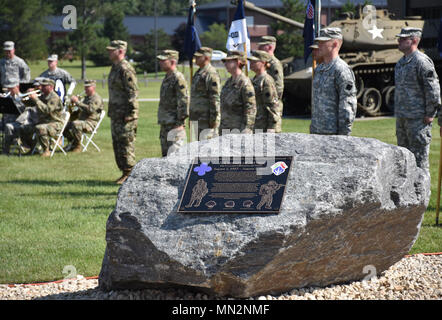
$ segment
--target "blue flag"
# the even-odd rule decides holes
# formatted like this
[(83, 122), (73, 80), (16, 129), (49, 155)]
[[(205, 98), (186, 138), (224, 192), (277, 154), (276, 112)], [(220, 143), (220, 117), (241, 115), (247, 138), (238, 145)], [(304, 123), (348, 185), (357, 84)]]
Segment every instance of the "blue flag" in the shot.
[(201, 43), (196, 29), (194, 25), (194, 15), (196, 10), (195, 7), (195, 3), (193, 2), (189, 9), (188, 19), (186, 28), (186, 32), (184, 44), (184, 51), (190, 62), (191, 61), (192, 61), (194, 53), (199, 49), (201, 48)]
[(308, 0), (308, 2), (306, 10), (306, 18), (305, 18), (303, 34), (304, 40), (304, 59), (306, 64), (308, 59), (308, 58), (312, 51), (312, 49), (308, 47), (314, 43), (315, 36), (314, 27), (314, 25), (315, 9), (313, 4), (312, 4), (311, 0)]
[(231, 24), (226, 45), (227, 50), (231, 51), (236, 50), (240, 51), (244, 51), (244, 45), (246, 45), (247, 51), (248, 56), (250, 52), (250, 42), (245, 15), (244, 5), (243, 4), (243, 0), (239, 0), (235, 14)]

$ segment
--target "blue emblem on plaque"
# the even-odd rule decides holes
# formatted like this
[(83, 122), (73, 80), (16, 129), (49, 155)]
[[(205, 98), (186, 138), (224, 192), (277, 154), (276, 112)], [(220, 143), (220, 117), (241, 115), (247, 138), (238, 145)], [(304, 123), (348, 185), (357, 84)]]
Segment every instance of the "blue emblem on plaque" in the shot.
[(202, 163), (201, 165), (195, 168), (194, 167), (194, 172), (197, 172), (199, 176), (204, 176), (206, 173), (211, 171), (213, 169), (206, 163)]

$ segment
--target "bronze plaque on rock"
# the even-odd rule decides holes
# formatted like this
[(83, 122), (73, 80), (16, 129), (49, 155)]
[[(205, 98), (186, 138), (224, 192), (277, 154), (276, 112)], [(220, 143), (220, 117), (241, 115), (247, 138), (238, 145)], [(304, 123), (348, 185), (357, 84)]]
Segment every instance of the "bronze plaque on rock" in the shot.
[[(244, 158), (246, 157), (225, 159), (220, 158), (217, 163), (203, 162), (197, 158), (193, 161), (187, 176), (186, 183), (181, 198), (178, 212), (187, 213), (279, 213), (283, 199), (288, 176), (292, 163), (293, 156), (275, 156), (271, 163), (267, 164), (268, 160)], [(268, 174), (260, 174), (262, 169), (268, 167)]]

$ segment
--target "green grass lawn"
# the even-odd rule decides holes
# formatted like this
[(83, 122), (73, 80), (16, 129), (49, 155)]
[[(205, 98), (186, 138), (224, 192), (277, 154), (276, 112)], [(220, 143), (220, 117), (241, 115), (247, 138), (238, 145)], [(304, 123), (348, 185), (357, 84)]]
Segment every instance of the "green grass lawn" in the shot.
[[(137, 76), (139, 84), (139, 98), (159, 98), (159, 90), (165, 73), (160, 71), (157, 74), (153, 73), (148, 73), (145, 78), (144, 73), (138, 73)], [(104, 98), (108, 98), (107, 77), (112, 66), (94, 66), (92, 62), (87, 61), (86, 66), (86, 78), (97, 80), (97, 92)], [(81, 65), (80, 61), (75, 60), (71, 62), (68, 60), (60, 60), (58, 66), (58, 67), (66, 70), (77, 80), (81, 79)], [(31, 71), (31, 80), (37, 77), (48, 68), (47, 61), (37, 61), (29, 64)], [(190, 68), (187, 66), (179, 65), (178, 68), (187, 78), (190, 76)], [(78, 94), (85, 90), (81, 83), (77, 83), (73, 94)], [(227, 78), (229, 75), (225, 69), (222, 67), (219, 71), (221, 78)], [(199, 67), (194, 66), (194, 73)], [(250, 71), (250, 76), (252, 76), (254, 72)], [(104, 84), (101, 80), (105, 79)], [(147, 83), (143, 80), (147, 79)]]
[[(102, 150), (99, 154), (92, 146), (86, 153), (64, 155), (58, 151), (51, 160), (37, 156), (27, 156), (21, 157), (0, 155), (0, 283), (26, 283), (61, 279), (67, 275), (63, 273), (64, 266), (74, 266), (78, 274), (86, 276), (94, 276), (99, 274), (105, 247), (105, 227), (107, 218), (115, 206), (119, 187), (113, 183), (120, 175), (115, 163), (111, 142), (109, 118), (106, 116), (94, 140)], [(431, 188), (432, 192), (429, 206), (426, 212), (419, 237), (410, 253), (442, 251), (442, 228), (435, 227), (435, 215), (440, 137), (438, 132), (439, 127), (434, 125), (430, 159), (432, 182)], [(141, 102), (139, 124), (136, 143), (136, 153), (137, 159), (160, 156), (159, 127), (156, 123), (157, 102)], [(367, 121), (356, 121), (354, 125), (353, 136), (370, 137), (392, 144), (396, 143), (394, 131), (395, 119), (380, 119)], [(310, 120), (283, 119), (283, 128), (285, 132), (295, 132), (308, 133)], [(153, 90), (145, 98), (157, 97), (158, 93)]]

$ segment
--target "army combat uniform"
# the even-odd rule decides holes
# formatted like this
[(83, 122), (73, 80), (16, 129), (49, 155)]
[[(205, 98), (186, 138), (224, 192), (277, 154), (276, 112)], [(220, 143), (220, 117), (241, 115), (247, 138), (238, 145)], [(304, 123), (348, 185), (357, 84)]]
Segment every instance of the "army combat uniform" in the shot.
[[(183, 74), (176, 69), (168, 73), (167, 73), (162, 82), (160, 92), (160, 99), (158, 111), (158, 124), (160, 124), (160, 139), (162, 154), (163, 157), (167, 156), (169, 152), (174, 152), (184, 145), (187, 138), (185, 130), (172, 130), (181, 126), (185, 126), (185, 120), (189, 114), (189, 100), (187, 82)], [(164, 50), (157, 58), (160, 60), (174, 59), (178, 60), (178, 52), (174, 50)]]
[[(254, 129), (260, 129), (266, 132), (270, 129), (276, 131), (277, 126), (280, 119), (279, 110), (279, 100), (277, 90), (273, 79), (266, 71), (260, 75), (256, 75), (252, 80), (255, 92), (257, 110)], [(271, 56), (266, 52), (257, 50), (252, 52), (252, 56), (247, 59), (251, 60), (268, 62)]]
[[(35, 132), (37, 133), (37, 137), (38, 141), (45, 151), (49, 150), (50, 142), (50, 138), (56, 138), (62, 129), (63, 125), (63, 105), (59, 97), (55, 92), (56, 91), (52, 91), (46, 96), (40, 96), (35, 102), (37, 108), (38, 114), (38, 123), (35, 127)], [(55, 85), (53, 80), (48, 79), (43, 81), (42, 80), (42, 85), (46, 85), (48, 83)]]
[[(283, 102), (284, 82), (283, 66), (279, 59), (276, 58), (275, 55), (270, 55), (270, 59), (269, 61), (270, 66), (267, 72), (274, 80), (278, 96), (279, 102), (278, 108), (279, 118), (275, 130), (277, 133), (282, 131)], [(276, 43), (276, 38), (272, 36), (263, 36), (258, 44), (258, 45), (262, 45), (272, 43)]]
[[(104, 108), (103, 100), (99, 94), (95, 92), (92, 96), (85, 96), (83, 100), (79, 102), (75, 105), (79, 110), (78, 120), (73, 121), (69, 122), (65, 130), (65, 135), (68, 139), (73, 141), (73, 146), (74, 148), (80, 145), (81, 140), (83, 132), (91, 133), (94, 129), (100, 117), (100, 113)], [(85, 86), (95, 85), (95, 81), (85, 81)]]
[[(429, 170), (429, 150), (432, 137), (431, 131), (432, 127), (432, 123), (427, 124), (423, 121), (425, 117), (434, 118), (441, 104), (439, 80), (432, 61), (428, 56), (418, 50), (416, 50), (407, 56), (403, 56), (397, 63), (395, 67), (395, 103), (396, 133), (398, 146), (404, 147), (410, 150), (415, 156), (417, 165), (422, 169)], [(397, 37), (410, 37), (412, 36), (421, 37), (421, 29), (417, 28), (403, 28)]]
[[(135, 70), (127, 60), (124, 59), (119, 62), (113, 64), (108, 78), (109, 96), (108, 116), (111, 118), (111, 130), (112, 140), (115, 158), (118, 168), (125, 173), (130, 172), (132, 168), (136, 163), (135, 156), (135, 144), (138, 120), (139, 105), (137, 100), (138, 92), (137, 78)], [(106, 50), (127, 49), (127, 43), (120, 40), (113, 40)]]
[[(14, 58), (8, 59), (4, 58), (0, 59), (0, 85), (3, 89), (7, 83), (26, 83), (30, 82), (30, 70), (28, 66), (25, 61), (17, 56), (12, 57)], [(11, 41), (5, 41), (3, 49), (6, 50), (10, 50), (14, 49), (14, 43)]]
[[(353, 72), (347, 64), (339, 56), (328, 63), (323, 63), (319, 64), (314, 73), (312, 93), (312, 104), (310, 133), (315, 134), (340, 135), (351, 135), (352, 125), (355, 118), (357, 106), (355, 79)], [(342, 39), (342, 35), (339, 28), (325, 28), (320, 31), (320, 36), (315, 40), (322, 41), (327, 41), (333, 39)]]
[[(233, 76), (226, 81), (221, 91), (221, 95), (220, 99), (221, 103), (221, 121), (219, 133), (222, 135), (224, 130), (231, 130), (236, 129), (243, 133), (253, 133), (255, 123), (256, 111), (256, 104), (255, 91), (251, 80), (242, 72), (238, 77), (234, 78)], [(237, 59), (242, 60), (245, 64), (246, 58), (244, 52), (230, 51), (227, 56), (223, 61), (230, 59)]]
[[(193, 77), (191, 86), (190, 105), (189, 115), (190, 121), (198, 121), (198, 132), (196, 132), (198, 140), (210, 139), (218, 135), (220, 120), (220, 92), (221, 90), (220, 77), (216, 69), (210, 64), (210, 63), (197, 71)], [(195, 51), (195, 56), (202, 55), (211, 55), (213, 49), (203, 47), (196, 52)], [(205, 130), (206, 135), (200, 137), (202, 130)]]
[[(47, 78), (54, 80), (54, 81), (61, 80), (65, 88), (68, 83), (70, 86), (67, 90), (66, 95), (71, 95), (76, 85), (76, 81), (75, 80), (66, 70), (56, 67), (55, 70), (51, 71), (52, 70), (48, 69), (41, 74), (40, 77)], [(50, 61), (58, 61), (58, 55), (54, 54), (49, 56), (47, 60)]]

